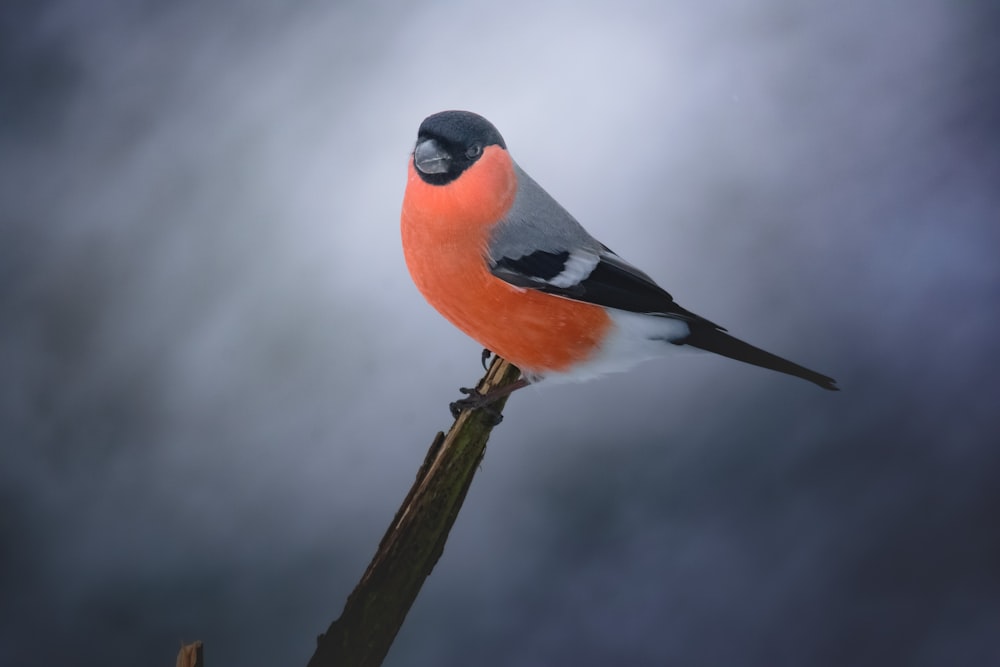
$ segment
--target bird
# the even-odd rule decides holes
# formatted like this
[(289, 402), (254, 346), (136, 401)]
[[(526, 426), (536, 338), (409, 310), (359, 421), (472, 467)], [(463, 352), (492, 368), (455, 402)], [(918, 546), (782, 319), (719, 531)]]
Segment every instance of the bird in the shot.
[(839, 391), (835, 380), (731, 336), (723, 327), (680, 306), (655, 280), (603, 245), (514, 161), (500, 132), (485, 118), (471, 111), (447, 110), (429, 116), (421, 122), (410, 158), (400, 220), (403, 253), (411, 278), (427, 302), (462, 332), (521, 370), (520, 380), (496, 395), (461, 389), (470, 397), (452, 404), (453, 415), (466, 407), (479, 407), (530, 383), (588, 379), (627, 369), (686, 345), (809, 381), (826, 390)]

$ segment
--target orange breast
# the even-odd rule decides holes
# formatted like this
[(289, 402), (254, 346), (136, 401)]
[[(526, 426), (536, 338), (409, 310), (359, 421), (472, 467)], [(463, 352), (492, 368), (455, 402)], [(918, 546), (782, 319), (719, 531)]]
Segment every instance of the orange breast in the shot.
[(491, 228), (510, 208), (516, 194), (516, 177), (508, 153), (495, 145), (487, 148), (480, 160), (455, 181), (443, 187), (424, 184), (411, 162), (401, 221), (404, 255), (413, 280), (427, 301), (458, 328), (490, 350), (528, 372), (562, 371), (592, 355), (612, 324), (608, 315), (599, 307), (513, 286), (490, 274), (485, 254)]

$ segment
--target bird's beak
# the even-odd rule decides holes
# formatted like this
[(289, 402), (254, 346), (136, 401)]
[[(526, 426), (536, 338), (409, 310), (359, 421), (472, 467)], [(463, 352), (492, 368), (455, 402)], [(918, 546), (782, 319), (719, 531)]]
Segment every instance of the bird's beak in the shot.
[(417, 169), (423, 173), (428, 174), (434, 174), (447, 172), (450, 166), (451, 158), (449, 154), (433, 139), (426, 139), (418, 143), (414, 151), (414, 163)]

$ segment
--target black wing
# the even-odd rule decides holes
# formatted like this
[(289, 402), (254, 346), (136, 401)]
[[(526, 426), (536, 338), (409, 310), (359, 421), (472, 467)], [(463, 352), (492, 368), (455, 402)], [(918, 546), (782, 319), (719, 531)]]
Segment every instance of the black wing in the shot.
[(647, 275), (626, 262), (607, 248), (603, 248), (603, 252), (596, 254), (586, 251), (582, 253), (537, 251), (517, 258), (503, 257), (491, 262), (491, 270), (494, 275), (515, 286), (534, 289), (562, 297), (631, 312), (660, 315), (708, 325), (721, 331), (725, 329), (679, 306), (668, 292), (661, 288)]
[(652, 279), (604, 247), (602, 252), (557, 252), (537, 251), (517, 258), (503, 257), (490, 263), (494, 275), (515, 286), (537, 290), (562, 297), (632, 312), (682, 319), (689, 324), (690, 333), (682, 339), (670, 341), (678, 345), (688, 345), (751, 364), (802, 378), (828, 390), (839, 390), (834, 379), (806, 368), (733, 337), (722, 327), (677, 305), (670, 294), (655, 284)]

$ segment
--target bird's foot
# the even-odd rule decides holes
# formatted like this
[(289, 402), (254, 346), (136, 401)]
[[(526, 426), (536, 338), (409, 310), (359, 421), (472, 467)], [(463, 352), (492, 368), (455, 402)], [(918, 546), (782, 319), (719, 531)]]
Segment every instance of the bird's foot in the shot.
[(497, 400), (508, 396), (513, 392), (528, 385), (529, 381), (523, 377), (505, 387), (495, 388), (484, 394), (475, 389), (469, 388), (459, 388), (460, 392), (467, 395), (467, 397), (451, 403), (450, 408), (453, 418), (457, 419), (461, 412), (467, 409), (481, 409), (494, 417), (494, 426), (500, 423), (503, 418), (501, 411), (492, 405)]
[(492, 404), (499, 396), (490, 395), (494, 392), (482, 394), (473, 388), (462, 387), (458, 390), (467, 397), (450, 403), (449, 407), (453, 418), (457, 419), (462, 412), (467, 409), (482, 409), (491, 419), (491, 425), (495, 426), (502, 422), (504, 416)]

